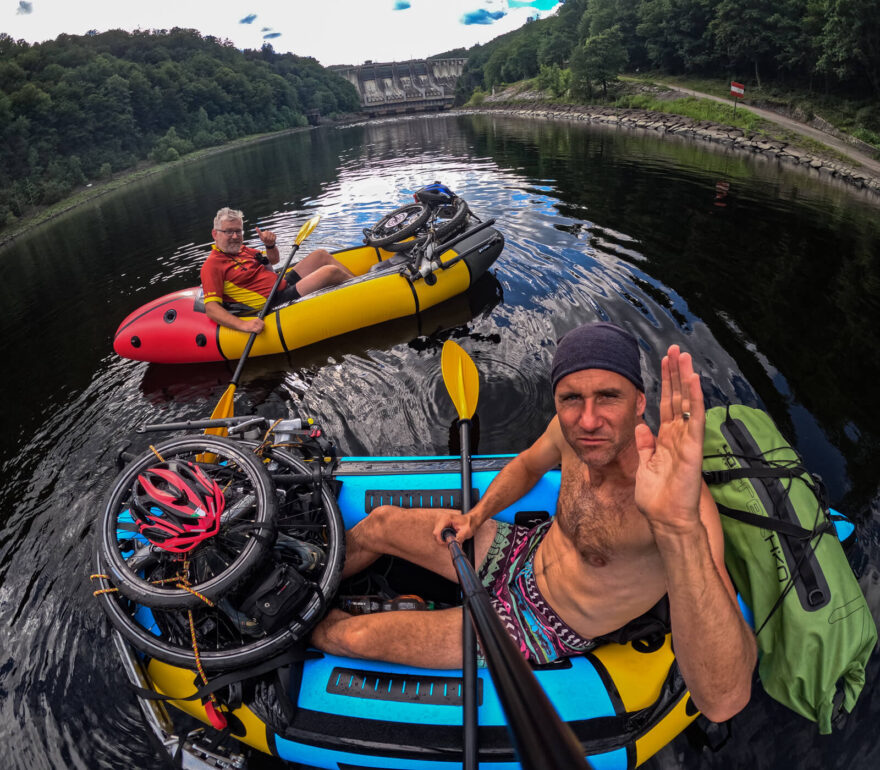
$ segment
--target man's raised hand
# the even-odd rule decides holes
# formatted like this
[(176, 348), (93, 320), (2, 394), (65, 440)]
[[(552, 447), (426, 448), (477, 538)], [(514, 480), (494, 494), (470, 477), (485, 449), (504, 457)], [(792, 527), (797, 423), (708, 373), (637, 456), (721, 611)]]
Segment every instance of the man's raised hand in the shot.
[(636, 476), (635, 503), (653, 527), (689, 528), (699, 522), (699, 504), (702, 485), (701, 469), (705, 411), (699, 375), (694, 372), (691, 354), (680, 352), (678, 345), (672, 345), (662, 362), (660, 413), (660, 424), (656, 438), (645, 424), (636, 427), (636, 445), (639, 456), (639, 466)]

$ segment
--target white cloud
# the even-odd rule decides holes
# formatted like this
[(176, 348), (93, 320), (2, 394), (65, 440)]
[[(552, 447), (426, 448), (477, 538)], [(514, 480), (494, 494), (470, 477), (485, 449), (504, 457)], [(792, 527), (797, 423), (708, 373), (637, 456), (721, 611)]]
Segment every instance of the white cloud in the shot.
[[(317, 58), (322, 64), (357, 64), (367, 60), (384, 61), (420, 58), (459, 47), (470, 47), (515, 29), (536, 13), (535, 6), (509, 7), (506, 0), (411, 0), (409, 9), (395, 12), (395, 0), (290, 0), (282, 5), (273, 0), (249, 0), (245, 3), (228, 0), (151, 0), (145, 3), (116, 0), (32, 0), (32, 14), (16, 13), (16, 6), (9, 2), (0, 12), (0, 29), (14, 38), (35, 42), (56, 38), (60, 33), (83, 34), (90, 30), (195, 28), (204, 34), (230, 40), (240, 48), (259, 48), (263, 42), (262, 25), (282, 35), (271, 41), (277, 51)], [(506, 13), (492, 24), (461, 24), (462, 16), (480, 9)], [(241, 24), (242, 19), (258, 16), (260, 24)]]

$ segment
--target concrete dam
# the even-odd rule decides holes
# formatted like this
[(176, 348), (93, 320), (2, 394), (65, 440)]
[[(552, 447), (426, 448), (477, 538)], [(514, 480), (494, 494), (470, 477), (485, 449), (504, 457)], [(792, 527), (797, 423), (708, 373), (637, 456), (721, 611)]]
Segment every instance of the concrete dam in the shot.
[(466, 58), (434, 59), (384, 63), (367, 62), (358, 66), (339, 65), (327, 68), (347, 79), (356, 87), (360, 96), (362, 110), (372, 116), (439, 110), (450, 107), (454, 99), (456, 82), (462, 72)]

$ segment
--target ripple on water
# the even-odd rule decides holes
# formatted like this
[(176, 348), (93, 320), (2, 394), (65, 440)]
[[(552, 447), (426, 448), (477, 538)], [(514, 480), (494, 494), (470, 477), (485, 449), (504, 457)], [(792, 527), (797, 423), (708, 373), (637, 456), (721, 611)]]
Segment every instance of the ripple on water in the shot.
[[(547, 132), (532, 123), (421, 118), (365, 124), (250, 149), (241, 157), (269, 168), (288, 143), (301, 154), (271, 171), (284, 183), (229, 187), (248, 217), (247, 243), (257, 244), (254, 223), (275, 230), (284, 254), (305, 220), (320, 212), (323, 221), (303, 247), (344, 248), (361, 242), (363, 229), (406, 202), (418, 187), (438, 179), (463, 196), (480, 218), (496, 217), (507, 244), (493, 268), (488, 299), (472, 291), (427, 313), (279, 356), (249, 361), (236, 394), (236, 413), (313, 416), (346, 454), (446, 454), (455, 411), (441, 379), (442, 341), (455, 338), (473, 359), (480, 374), (480, 452), (516, 452), (540, 436), (553, 410), (548, 371), (557, 338), (579, 323), (611, 319), (633, 330), (642, 350), (649, 422), (655, 421), (659, 361), (669, 344), (680, 344), (694, 355), (708, 404), (771, 402), (775, 412), (810, 433), (810, 442), (840, 448), (844, 462), (826, 450), (818, 458), (843, 490), (849, 463), (877, 467), (864, 459), (877, 444), (872, 401), (849, 404), (838, 438), (827, 392), (790, 372), (799, 357), (811, 358), (806, 342), (789, 358), (746, 301), (742, 307), (720, 307), (712, 301), (716, 291), (749, 279), (742, 253), (726, 243), (739, 210), (756, 222), (766, 217), (802, 250), (812, 243), (795, 238), (806, 226), (822, 228), (822, 243), (842, 244), (834, 262), (858, 262), (859, 290), (848, 288), (846, 270), (834, 274), (836, 296), (871, 292), (870, 261), (852, 256), (877, 253), (876, 225), (865, 225), (850, 242), (858, 212), (835, 200), (834, 217), (817, 216), (812, 194), (804, 213), (798, 207), (799, 186), (764, 185), (765, 177), (723, 155), (705, 161), (654, 142), (579, 128), (554, 129), (566, 142), (547, 145)], [(194, 163), (183, 178), (168, 178), (148, 194), (133, 189), (115, 210), (108, 195), (101, 204), (103, 217), (71, 215), (56, 246), (3, 254), (31, 285), (52, 288), (59, 262), (44, 265), (46, 253), (78, 265), (88, 253), (107, 257), (82, 269), (96, 277), (70, 296), (46, 301), (40, 324), (26, 323), (43, 298), (22, 287), (22, 307), (9, 304), (10, 332), (0, 335), (6, 357), (23, 371), (15, 398), (8, 399), (0, 508), (0, 723), (8, 728), (7, 755), (16, 768), (156, 767), (139, 711), (112, 660), (110, 639), (89, 585), (92, 537), (119, 443), (129, 441), (139, 450), (164, 436), (132, 433), (143, 422), (205, 417), (226, 388), (233, 366), (163, 368), (119, 360), (107, 352), (115, 325), (132, 309), (165, 291), (195, 284), (210, 230), (202, 215), (221, 204), (186, 178), (203, 179)], [(774, 765), (875, 767), (878, 749), (865, 746), (864, 717), (823, 753), (805, 727), (764, 699), (755, 706), (759, 719), (736, 718), (738, 750), (692, 756), (677, 745), (658, 756), (653, 767)], [(880, 616), (879, 539), (877, 526), (865, 531), (862, 576), (875, 617)], [(148, 212), (169, 222), (168, 233), (153, 230), (149, 241), (127, 235), (136, 218), (129, 212)], [(232, 151), (205, 163), (204, 179), (240, 173), (243, 161)], [(727, 210), (713, 208), (714, 179), (733, 178)], [(134, 242), (123, 266), (114, 248), (126, 237)], [(801, 269), (795, 249), (779, 265)], [(666, 241), (691, 248), (682, 259)], [(299, 166), (310, 170), (302, 176), (284, 176)], [(847, 367), (835, 367), (835, 380), (848, 376)], [(29, 346), (44, 353), (28, 360)]]

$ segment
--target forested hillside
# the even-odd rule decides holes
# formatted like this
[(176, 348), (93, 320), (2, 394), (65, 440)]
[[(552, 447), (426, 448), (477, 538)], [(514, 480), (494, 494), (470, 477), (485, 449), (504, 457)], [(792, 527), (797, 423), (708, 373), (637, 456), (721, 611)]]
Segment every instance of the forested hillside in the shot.
[(37, 206), (59, 201), (76, 186), (134, 166), (139, 160), (169, 161), (195, 149), (222, 144), (238, 137), (308, 124), (306, 114), (328, 115), (359, 110), (358, 94), (350, 83), (323, 68), (315, 59), (275, 53), (268, 45), (258, 51), (240, 51), (230, 43), (186, 29), (127, 33), (119, 30), (84, 36), (61, 35), (53, 41), (32, 45), (0, 33), (0, 230)]
[(554, 16), (527, 24), (523, 28), (469, 50), (465, 74), (459, 83), (459, 101), (464, 102), (477, 87), (487, 90), (503, 82), (513, 82), (543, 74), (545, 83), (552, 84), (557, 92), (568, 91), (584, 97), (622, 71), (657, 70), (673, 74), (730, 77), (759, 86), (772, 82), (823, 93), (832, 92), (854, 99), (872, 100), (874, 113), (864, 123), (880, 123), (880, 0), (566, 0)]

